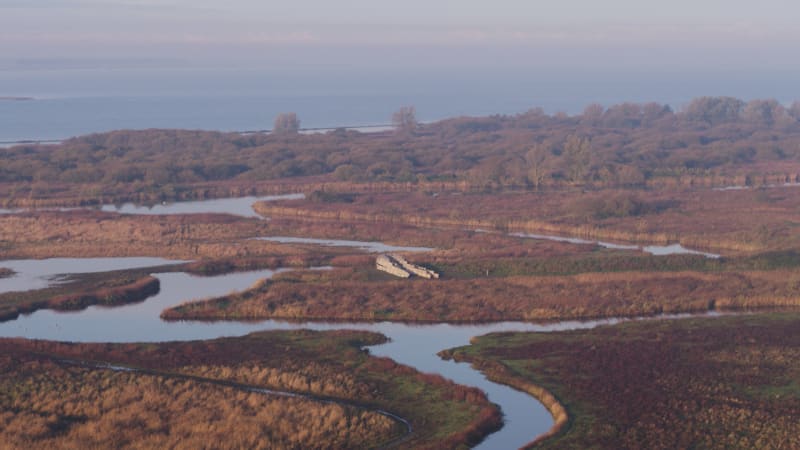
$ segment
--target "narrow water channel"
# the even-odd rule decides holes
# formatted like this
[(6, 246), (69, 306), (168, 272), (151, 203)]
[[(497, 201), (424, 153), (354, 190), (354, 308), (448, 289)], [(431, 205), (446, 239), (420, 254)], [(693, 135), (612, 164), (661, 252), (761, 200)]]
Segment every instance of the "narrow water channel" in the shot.
[(363, 251), (373, 253), (400, 252), (426, 252), (434, 250), (433, 248), (425, 247), (399, 246), (390, 245), (380, 242), (373, 242), (331, 239), (302, 238), (298, 237), (290, 237), (273, 236), (267, 237), (253, 238), (256, 239), (281, 243), (296, 244), (307, 244), (336, 247), (345, 247), (354, 248)]
[(546, 240), (576, 244), (589, 244), (616, 250), (637, 250), (654, 255), (659, 256), (675, 254), (690, 254), (699, 255), (713, 259), (720, 258), (721, 255), (713, 253), (699, 251), (686, 248), (678, 243), (666, 245), (647, 245), (643, 246), (628, 244), (613, 243), (602, 241), (560, 236), (529, 233), (510, 233), (511, 236), (523, 238), (542, 240)]

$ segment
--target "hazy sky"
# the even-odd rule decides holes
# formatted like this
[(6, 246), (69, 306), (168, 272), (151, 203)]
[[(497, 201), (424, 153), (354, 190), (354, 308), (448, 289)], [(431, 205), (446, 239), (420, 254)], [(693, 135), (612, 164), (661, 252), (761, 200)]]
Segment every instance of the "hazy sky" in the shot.
[(295, 64), (310, 58), (346, 64), (364, 63), (363, 59), (394, 63), (466, 64), (485, 65), (497, 61), (559, 65), (606, 64), (685, 65), (697, 64), (741, 66), (751, 65), (797, 68), (794, 53), (800, 41), (800, 29), (795, 23), (800, 14), (800, 4), (795, 0), (674, 0), (657, 2), (642, 0), (408, 0), (397, 1), (355, 0), (0, 0), (0, 64), (23, 58), (112, 58), (117, 60), (150, 58), (208, 63), (236, 60), (243, 64), (257, 64), (267, 57), (275, 64)]

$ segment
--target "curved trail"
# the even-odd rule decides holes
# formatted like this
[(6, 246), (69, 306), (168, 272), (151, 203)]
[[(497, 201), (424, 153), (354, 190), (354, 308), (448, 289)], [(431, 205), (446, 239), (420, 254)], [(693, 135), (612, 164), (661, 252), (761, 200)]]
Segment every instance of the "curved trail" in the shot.
[(194, 375), (171, 372), (164, 372), (152, 369), (138, 368), (102, 362), (65, 359), (56, 359), (57, 362), (67, 365), (120, 372), (128, 372), (178, 380), (188, 381), (235, 389), (240, 391), (253, 392), (273, 396), (304, 399), (326, 404), (332, 404), (369, 411), (383, 416), (402, 424), (405, 429), (403, 435), (391, 439), (375, 448), (391, 448), (405, 441), (411, 437), (413, 430), (409, 421), (399, 415), (361, 403), (343, 400), (333, 397), (316, 395), (307, 393), (277, 390), (250, 385), (234, 381), (209, 378)]

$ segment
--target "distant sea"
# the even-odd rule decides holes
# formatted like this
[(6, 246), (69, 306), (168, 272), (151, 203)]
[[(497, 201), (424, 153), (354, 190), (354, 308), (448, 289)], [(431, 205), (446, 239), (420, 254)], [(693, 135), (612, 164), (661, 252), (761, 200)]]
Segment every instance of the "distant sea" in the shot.
[(0, 97), (32, 97), (32, 100), (0, 100), (0, 141), (59, 139), (90, 133), (121, 129), (174, 128), (231, 131), (269, 129), (277, 113), (297, 112), (303, 127), (326, 127), (389, 124), (392, 112), (404, 105), (415, 105), (419, 120), (430, 121), (456, 116), (476, 116), (519, 113), (540, 106), (547, 112), (579, 113), (588, 104), (594, 102), (609, 105), (626, 101), (658, 101), (679, 108), (695, 97), (705, 95), (730, 95), (745, 99), (774, 98), (787, 104), (800, 96), (796, 88), (797, 73), (725, 72), (711, 73), (648, 71), (537, 70), (533, 69), (509, 71), (493, 68), (446, 70), (355, 70), (316, 68), (300, 71), (283, 71), (275, 69), (161, 69), (37, 69), (0, 71)]

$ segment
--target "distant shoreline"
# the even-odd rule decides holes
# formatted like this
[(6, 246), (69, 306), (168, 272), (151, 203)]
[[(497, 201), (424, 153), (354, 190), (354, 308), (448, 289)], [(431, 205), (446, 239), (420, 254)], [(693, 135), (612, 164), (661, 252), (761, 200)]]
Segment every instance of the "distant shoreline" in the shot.
[(35, 98), (33, 97), (19, 96), (0, 96), (0, 101), (28, 101), (35, 100)]
[[(394, 129), (393, 124), (377, 124), (373, 125), (359, 125), (347, 126), (325, 127), (320, 127), (298, 128), (300, 134), (311, 134), (328, 132), (340, 129), (357, 131), (363, 133), (376, 133), (388, 131)], [(44, 138), (40, 139), (1, 140), (0, 141), (0, 148), (5, 148), (16, 145), (35, 144), (59, 144), (70, 138), (51, 138), (49, 139)], [(238, 133), (243, 135), (260, 134), (267, 134), (272, 133), (272, 129), (265, 129), (261, 130), (238, 130), (230, 131), (224, 130), (219, 132), (228, 133)], [(106, 133), (112, 131), (124, 131), (122, 130), (110, 130), (108, 131), (99, 131), (94, 133)], [(11, 99), (8, 97), (0, 97), (0, 102), (4, 99)], [(85, 135), (73, 136), (80, 137)]]

